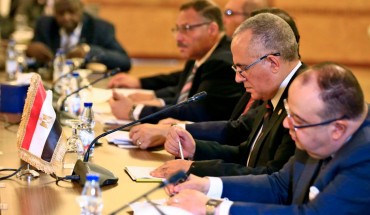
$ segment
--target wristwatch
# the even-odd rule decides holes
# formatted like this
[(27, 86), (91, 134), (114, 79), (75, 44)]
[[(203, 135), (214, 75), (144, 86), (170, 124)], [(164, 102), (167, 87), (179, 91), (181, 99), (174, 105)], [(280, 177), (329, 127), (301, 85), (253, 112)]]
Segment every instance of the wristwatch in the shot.
[(213, 199), (209, 199), (206, 204), (206, 215), (214, 215), (215, 213), (216, 208), (222, 203), (222, 200)]

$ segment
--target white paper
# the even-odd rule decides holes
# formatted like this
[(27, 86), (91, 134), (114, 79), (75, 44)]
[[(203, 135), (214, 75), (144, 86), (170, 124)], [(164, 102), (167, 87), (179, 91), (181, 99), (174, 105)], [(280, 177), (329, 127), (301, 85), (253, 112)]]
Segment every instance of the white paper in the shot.
[(127, 131), (117, 131), (115, 132), (114, 132), (105, 136), (105, 138), (107, 141), (115, 144), (121, 148), (138, 148), (138, 146), (133, 144), (133, 143), (130, 137), (129, 136), (129, 132)]
[(160, 212), (152, 205), (155, 204), (156, 206), (162, 213), (167, 214), (186, 215), (191, 215), (191, 213), (184, 210), (180, 208), (165, 205), (167, 199), (160, 199), (158, 200), (154, 200), (153, 199), (152, 204), (146, 201), (142, 202), (136, 202), (130, 205), (130, 206), (133, 211), (135, 215), (149, 215), (147, 214), (154, 215), (160, 215)]
[(124, 125), (129, 123), (133, 121), (130, 120), (122, 120), (118, 119), (110, 113), (96, 113), (94, 108), (95, 120), (98, 122), (104, 125)]

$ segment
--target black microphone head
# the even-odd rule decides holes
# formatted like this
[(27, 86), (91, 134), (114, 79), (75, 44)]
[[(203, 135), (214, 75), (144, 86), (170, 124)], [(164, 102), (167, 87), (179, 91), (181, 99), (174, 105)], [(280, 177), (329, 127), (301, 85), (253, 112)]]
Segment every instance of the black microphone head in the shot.
[(201, 92), (196, 94), (191, 97), (186, 101), (188, 102), (192, 102), (200, 100), (206, 97), (207, 95), (208, 94), (204, 91)]
[(179, 171), (171, 176), (167, 179), (161, 183), (159, 187), (163, 187), (168, 185), (171, 184), (175, 184), (181, 181), (183, 181), (187, 179), (187, 173), (182, 170)]

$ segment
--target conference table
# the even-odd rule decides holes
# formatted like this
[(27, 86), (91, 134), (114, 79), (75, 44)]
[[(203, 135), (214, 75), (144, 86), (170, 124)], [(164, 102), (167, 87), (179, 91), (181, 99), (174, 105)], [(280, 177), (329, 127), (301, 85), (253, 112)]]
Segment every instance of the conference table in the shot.
[[(73, 182), (61, 182), (57, 185), (54, 178), (49, 175), (39, 171), (40, 176), (32, 180), (21, 178), (14, 176), (8, 179), (0, 181), (0, 215), (7, 215), (28, 214), (26, 215), (59, 214), (80, 214), (80, 209), (76, 200), (83, 188), (77, 183)], [(134, 182), (124, 171), (124, 166), (159, 166), (165, 161), (175, 158), (161, 149), (149, 151), (137, 149), (123, 149), (108, 143), (102, 138), (102, 145), (95, 148), (94, 155), (89, 161), (110, 170), (119, 179), (117, 184), (102, 187), (102, 194), (104, 206), (102, 214), (108, 214), (112, 212), (144, 193), (159, 185), (159, 182)], [(13, 168), (17, 169), (22, 165), (26, 163), (18, 157), (18, 150), (16, 141), (17, 137), (18, 124), (9, 124), (2, 119), (0, 122), (0, 168)], [(149, 195), (149, 199), (162, 199), (168, 197), (162, 188)], [(95, 129), (96, 135), (103, 133), (103, 128), (101, 124), (96, 124)], [(64, 130), (67, 136), (71, 134), (71, 129), (65, 126)], [(11, 172), (0, 172), (0, 177), (13, 173)], [(125, 215), (131, 209), (129, 208), (120, 213)], [(30, 169), (35, 169), (31, 165)]]

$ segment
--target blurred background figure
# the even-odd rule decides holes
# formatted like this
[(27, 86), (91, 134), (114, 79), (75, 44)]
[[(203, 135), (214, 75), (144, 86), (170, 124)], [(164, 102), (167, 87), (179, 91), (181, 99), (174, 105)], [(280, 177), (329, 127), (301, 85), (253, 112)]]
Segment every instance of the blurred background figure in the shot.
[(84, 11), (83, 3), (79, 0), (54, 0), (54, 16), (43, 16), (36, 22), (34, 37), (28, 47), (26, 52), (27, 56), (35, 58), (38, 65), (43, 65), (48, 64), (52, 60), (58, 48), (62, 48), (67, 58), (76, 58), (83, 59), (84, 63), (97, 62), (103, 64), (106, 68), (110, 69), (118, 67), (123, 71), (128, 71), (131, 67), (131, 62), (127, 53), (116, 39), (114, 26), (106, 21), (94, 17)]
[(223, 16), (223, 20), (225, 28), (225, 31), (228, 36), (231, 37), (236, 28), (240, 25), (243, 21), (251, 16), (251, 12), (258, 9), (269, 7), (271, 6), (267, 0), (229, 0), (226, 4)]

